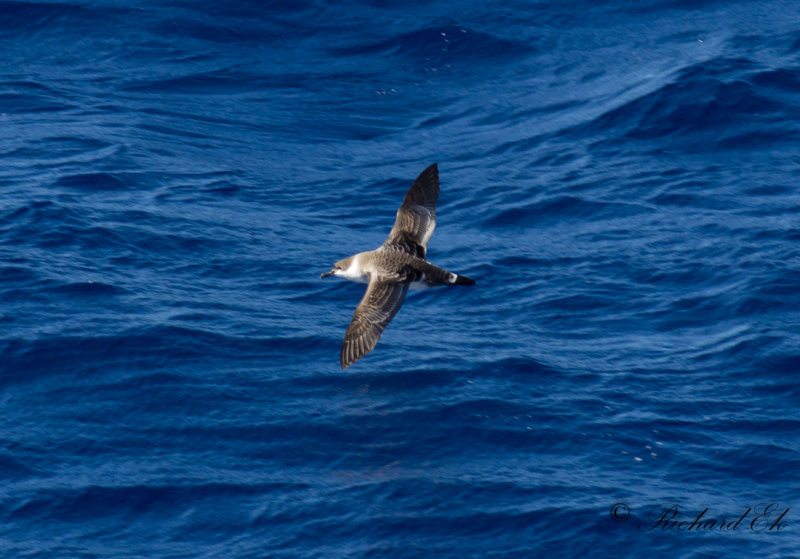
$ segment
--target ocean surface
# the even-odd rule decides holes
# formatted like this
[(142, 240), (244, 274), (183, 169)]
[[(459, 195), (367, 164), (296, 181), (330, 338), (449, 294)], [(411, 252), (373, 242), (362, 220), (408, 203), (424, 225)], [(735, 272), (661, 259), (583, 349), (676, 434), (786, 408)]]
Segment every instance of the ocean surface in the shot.
[[(595, 558), (800, 558), (800, 10), (796, 1), (497, 2), (271, 1), (210, 2), (73, 0), (66, 2), (0, 1), (0, 558), (13, 558)], [(339, 367), (340, 342), (365, 286), (319, 275), (339, 259), (381, 245), (409, 184), (434, 161), (442, 178), (437, 229), (427, 248), (430, 261), (477, 280), (477, 285), (412, 292), (373, 352), (344, 372)]]

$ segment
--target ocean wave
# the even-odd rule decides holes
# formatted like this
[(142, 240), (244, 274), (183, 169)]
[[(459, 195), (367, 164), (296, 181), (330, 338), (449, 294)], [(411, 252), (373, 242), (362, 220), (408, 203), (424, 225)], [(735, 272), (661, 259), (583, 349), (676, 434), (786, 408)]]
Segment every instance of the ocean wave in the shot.
[(536, 227), (555, 222), (563, 223), (569, 220), (578, 220), (590, 217), (594, 219), (622, 219), (648, 211), (648, 209), (638, 205), (612, 201), (596, 201), (569, 195), (564, 195), (547, 199), (523, 206), (518, 204), (513, 208), (498, 212), (483, 223), (487, 227)]
[(575, 134), (595, 134), (612, 132), (622, 137), (639, 140), (651, 140), (657, 138), (690, 136), (707, 137), (714, 146), (723, 140), (734, 142), (728, 136), (740, 136), (743, 128), (763, 129), (765, 122), (779, 123), (790, 106), (773, 96), (761, 92), (757, 86), (759, 79), (758, 65), (751, 60), (720, 57), (682, 69), (664, 86), (606, 112), (591, 122), (574, 129)]
[[(183, 326), (155, 324), (151, 326), (144, 326), (109, 334), (92, 336), (88, 334), (65, 336), (52, 335), (37, 339), (6, 338), (2, 340), (3, 354), (0, 369), (10, 372), (16, 371), (14, 378), (26, 371), (36, 371), (38, 375), (47, 372), (79, 372), (89, 367), (109, 366), (149, 370), (174, 364), (182, 366), (200, 359), (223, 359), (232, 352), (244, 359), (259, 359), (268, 354), (287, 356), (317, 348), (325, 340), (315, 335), (253, 337), (233, 336), (202, 329)], [(56, 292), (81, 297), (101, 295), (106, 296), (118, 295), (122, 291), (113, 286), (96, 287), (89, 283), (56, 288)]]
[(530, 43), (518, 42), (483, 32), (452, 25), (443, 25), (439, 27), (429, 27), (398, 35), (376, 42), (336, 48), (331, 51), (334, 56), (384, 55), (395, 55), (412, 59), (434, 66), (448, 62), (453, 63), (466, 59), (473, 63), (481, 61), (488, 63), (499, 57), (508, 60), (527, 55), (535, 50)]

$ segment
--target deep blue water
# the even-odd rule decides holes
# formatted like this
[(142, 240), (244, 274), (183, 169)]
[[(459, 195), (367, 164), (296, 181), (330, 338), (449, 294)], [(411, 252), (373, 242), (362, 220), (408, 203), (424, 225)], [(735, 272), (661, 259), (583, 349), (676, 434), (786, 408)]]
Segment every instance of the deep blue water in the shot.
[[(75, 1), (67, 2), (0, 2), (0, 469), (0, 555), (4, 558), (289, 558), (800, 557), (800, 14), (796, 2), (481, 2), (142, 2)], [(374, 351), (343, 373), (337, 361), (341, 340), (364, 286), (320, 277), (335, 261), (383, 242), (405, 191), (422, 168), (438, 161), (442, 184), (437, 229), (428, 247), (431, 261), (478, 280), (476, 287), (412, 292)]]

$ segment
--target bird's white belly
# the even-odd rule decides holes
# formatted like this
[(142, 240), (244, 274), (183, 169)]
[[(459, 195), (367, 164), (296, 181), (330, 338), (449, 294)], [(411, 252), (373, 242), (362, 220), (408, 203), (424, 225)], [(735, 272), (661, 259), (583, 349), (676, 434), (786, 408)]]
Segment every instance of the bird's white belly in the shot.
[(416, 281), (410, 282), (409, 287), (409, 289), (414, 290), (423, 290), (432, 287), (431, 285), (423, 280), (418, 280)]
[(369, 274), (365, 274), (361, 275), (354, 275), (342, 276), (349, 280), (357, 283), (361, 283), (368, 284), (369, 282)]

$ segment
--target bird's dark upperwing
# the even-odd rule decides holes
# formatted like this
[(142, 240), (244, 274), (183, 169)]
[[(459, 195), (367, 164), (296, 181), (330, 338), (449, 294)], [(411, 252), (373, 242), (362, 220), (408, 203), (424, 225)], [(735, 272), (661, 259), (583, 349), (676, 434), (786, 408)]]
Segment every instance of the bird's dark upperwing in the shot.
[(341, 368), (345, 369), (371, 351), (377, 343), (383, 331), (401, 307), (409, 287), (408, 283), (385, 282), (372, 275), (365, 293), (354, 314), (351, 322), (346, 332), (340, 355)]
[(395, 223), (386, 240), (381, 248), (385, 250), (400, 250), (421, 258), (425, 258), (427, 243), (433, 233), (436, 223), (436, 206), (439, 195), (439, 181), (437, 164), (432, 164), (420, 174), (408, 191), (398, 211)]

